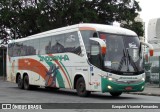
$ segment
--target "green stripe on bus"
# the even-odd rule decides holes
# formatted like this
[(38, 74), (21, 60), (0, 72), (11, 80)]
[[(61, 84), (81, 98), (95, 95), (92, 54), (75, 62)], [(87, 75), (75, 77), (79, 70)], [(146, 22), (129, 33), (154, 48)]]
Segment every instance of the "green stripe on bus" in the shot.
[[(133, 92), (142, 91), (145, 89), (141, 87), (145, 85), (145, 81), (140, 82), (136, 84), (131, 84), (133, 83), (129, 84), (118, 84), (114, 82), (110, 81), (109, 80), (105, 78), (101, 78), (101, 84), (102, 92), (119, 92), (117, 91), (122, 92)], [(131, 87), (133, 89), (129, 90), (124, 89), (128, 87)], [(108, 89), (108, 86), (111, 86), (112, 88), (113, 89)]]
[(69, 78), (71, 86), (72, 86), (72, 82), (69, 74), (66, 68), (60, 60), (60, 62), (61, 64), (65, 70)]
[[(59, 86), (59, 87), (64, 88), (65, 88), (64, 82), (61, 74), (58, 69), (57, 72), (56, 78), (58, 82)], [(46, 60), (44, 61), (50, 66), (54, 65), (53, 64), (53, 63)], [(39, 56), (38, 56), (39, 58), (41, 57)]]
[(57, 74), (56, 77), (58, 81), (59, 87), (64, 88), (65, 88), (64, 82), (62, 78), (61, 73), (60, 74), (59, 70), (57, 70)]
[[(65, 88), (64, 82), (61, 74), (59, 70), (57, 70), (57, 73), (56, 78), (58, 82), (59, 86), (59, 87), (64, 88)], [(54, 64), (51, 62), (45, 62), (50, 66), (52, 66)]]

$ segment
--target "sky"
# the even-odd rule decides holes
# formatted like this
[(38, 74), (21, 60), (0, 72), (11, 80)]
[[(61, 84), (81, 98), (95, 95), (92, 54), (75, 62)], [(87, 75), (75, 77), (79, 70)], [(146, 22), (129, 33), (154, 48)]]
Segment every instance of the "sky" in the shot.
[(157, 18), (159, 17), (160, 19), (160, 0), (135, 0), (140, 2), (139, 3), (139, 4), (142, 10), (140, 13), (140, 17), (142, 18), (144, 22), (148, 22), (150, 19)]
[[(142, 11), (138, 13), (140, 13), (140, 17), (145, 23), (145, 29), (147, 29), (147, 26), (150, 19), (156, 18), (160, 18), (160, 0), (135, 0), (138, 1), (140, 6), (142, 10)], [(118, 26), (116, 23), (114, 24)]]
[(160, 18), (160, 0), (135, 0), (138, 1), (140, 6), (142, 10), (140, 13), (140, 17), (145, 23), (145, 36), (147, 42), (148, 36), (148, 24), (150, 19), (159, 18)]

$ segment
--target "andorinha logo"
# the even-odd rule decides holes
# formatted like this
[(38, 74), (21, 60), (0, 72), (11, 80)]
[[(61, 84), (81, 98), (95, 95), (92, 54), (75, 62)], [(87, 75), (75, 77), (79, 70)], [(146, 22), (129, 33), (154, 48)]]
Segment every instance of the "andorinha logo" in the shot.
[(121, 77), (118, 79), (139, 79), (136, 77)]
[(45, 62), (52, 61), (57, 61), (55, 60), (64, 61), (69, 61), (69, 59), (68, 55), (64, 55), (54, 56), (43, 56), (39, 55), (40, 59), (40, 61), (47, 61)]

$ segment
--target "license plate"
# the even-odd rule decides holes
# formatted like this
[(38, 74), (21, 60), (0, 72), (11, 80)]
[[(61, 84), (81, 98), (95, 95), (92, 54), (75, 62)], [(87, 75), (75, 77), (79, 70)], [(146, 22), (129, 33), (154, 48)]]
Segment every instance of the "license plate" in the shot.
[(125, 90), (132, 90), (132, 87), (128, 86), (130, 87), (126, 87)]

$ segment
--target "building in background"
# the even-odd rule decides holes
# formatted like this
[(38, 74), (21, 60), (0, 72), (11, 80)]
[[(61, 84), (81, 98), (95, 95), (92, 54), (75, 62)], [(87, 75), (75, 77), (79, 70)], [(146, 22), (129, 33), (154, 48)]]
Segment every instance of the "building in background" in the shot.
[(151, 66), (150, 71), (150, 79), (149, 77), (150, 81), (149, 82), (155, 83), (159, 83), (159, 87), (160, 85), (160, 78), (159, 80), (160, 76), (159, 78), (160, 73), (159, 71), (160, 67), (159, 62), (160, 64), (160, 18), (153, 18), (155, 19), (150, 19), (148, 23), (147, 34), (148, 43), (149, 43), (153, 46), (154, 52), (154, 56), (148, 58), (148, 64), (149, 62)]
[(148, 43), (152, 44), (154, 49), (154, 56), (160, 56), (160, 18), (154, 18), (156, 19), (151, 19), (148, 24), (147, 33)]

